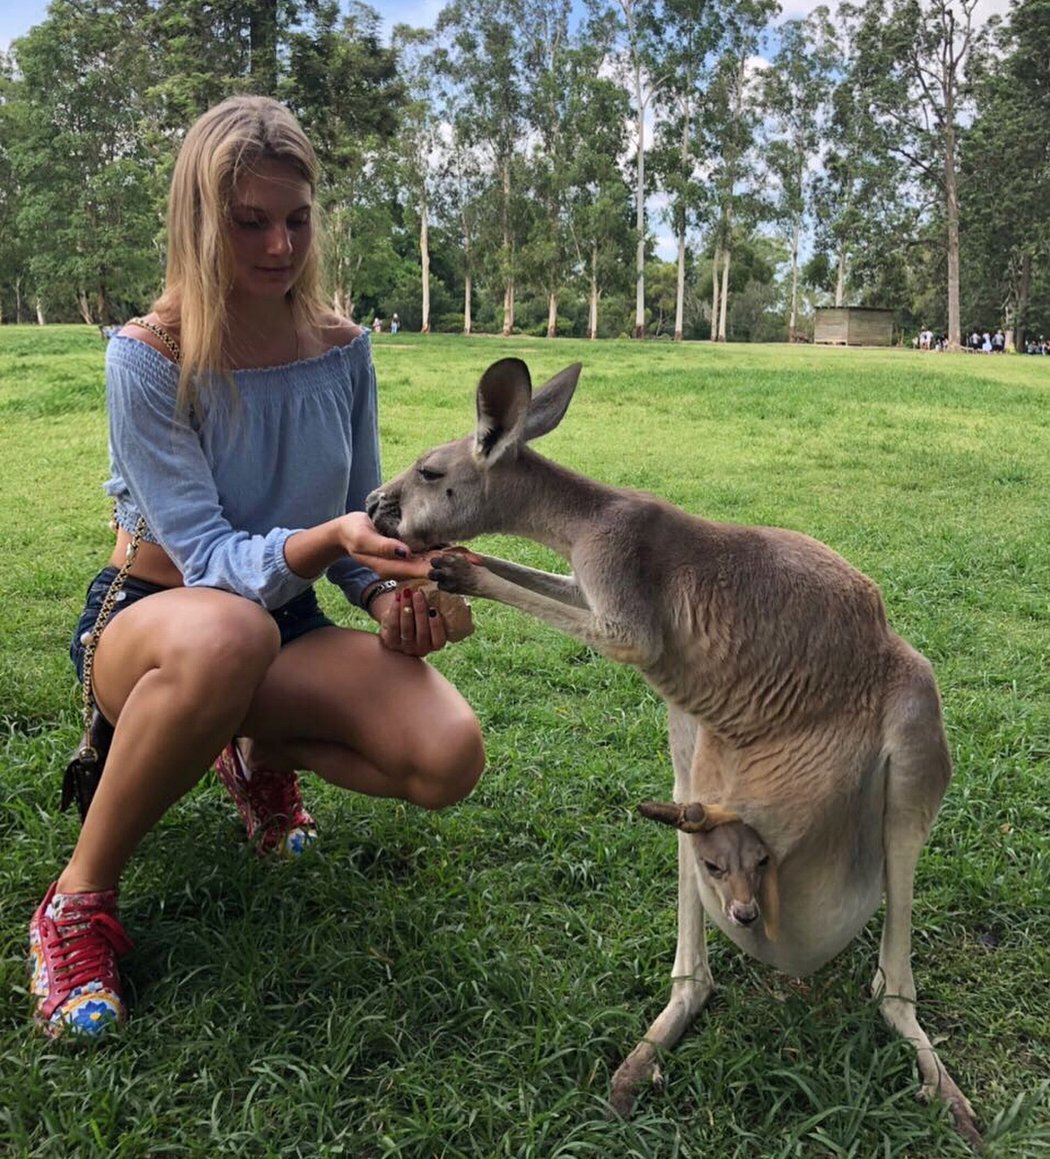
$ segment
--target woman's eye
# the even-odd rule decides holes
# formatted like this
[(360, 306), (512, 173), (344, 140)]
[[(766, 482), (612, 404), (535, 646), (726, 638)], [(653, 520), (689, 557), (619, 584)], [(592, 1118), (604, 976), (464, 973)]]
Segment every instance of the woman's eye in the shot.
[(291, 229), (301, 229), (310, 225), (310, 219), (308, 217), (304, 218), (289, 219), (288, 226)]
[(260, 221), (253, 219), (240, 219), (235, 222), (239, 229), (248, 230), (256, 230), (262, 227), (262, 223)]
[(442, 478), (442, 473), (437, 471), (432, 470), (425, 467), (419, 467), (418, 472), (421, 479), (426, 482), (433, 482)]

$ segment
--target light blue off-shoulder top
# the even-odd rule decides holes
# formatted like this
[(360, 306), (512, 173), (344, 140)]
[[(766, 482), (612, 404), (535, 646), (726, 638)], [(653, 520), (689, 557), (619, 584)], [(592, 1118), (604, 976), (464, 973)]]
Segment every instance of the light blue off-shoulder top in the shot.
[[(118, 525), (133, 533), (141, 514), (148, 525), (144, 538), (161, 545), (181, 571), (186, 586), (208, 586), (234, 592), (273, 610), (308, 589), (316, 578), (293, 574), (284, 557), (284, 545), (290, 534), (364, 507), (365, 496), (380, 482), (376, 383), (367, 332), (345, 346), (335, 347), (316, 357), (273, 368), (239, 370), (209, 386), (189, 416), (176, 410), (178, 367), (147, 343), (117, 335), (107, 344), (106, 369), (111, 475), (104, 489), (114, 498)], [(356, 605), (376, 573), (347, 556), (325, 572)]]

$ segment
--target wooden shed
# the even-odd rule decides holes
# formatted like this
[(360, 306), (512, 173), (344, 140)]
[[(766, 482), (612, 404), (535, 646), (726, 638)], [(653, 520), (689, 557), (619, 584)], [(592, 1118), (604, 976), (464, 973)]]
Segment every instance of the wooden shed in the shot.
[(816, 308), (814, 323), (814, 342), (826, 344), (876, 346), (892, 346), (894, 310), (872, 307)]

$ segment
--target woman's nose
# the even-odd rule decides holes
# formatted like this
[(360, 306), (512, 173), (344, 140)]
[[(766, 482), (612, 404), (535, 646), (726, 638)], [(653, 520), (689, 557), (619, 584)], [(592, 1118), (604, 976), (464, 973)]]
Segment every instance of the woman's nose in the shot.
[(267, 231), (267, 252), (274, 254), (283, 254), (291, 252), (292, 246), (290, 232), (285, 224), (276, 224)]

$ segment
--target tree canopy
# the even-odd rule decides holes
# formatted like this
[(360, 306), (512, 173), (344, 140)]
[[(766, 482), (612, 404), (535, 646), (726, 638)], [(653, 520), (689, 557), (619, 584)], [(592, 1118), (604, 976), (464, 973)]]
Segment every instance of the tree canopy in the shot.
[(973, 0), (847, 0), (802, 19), (780, 20), (773, 0), (448, 0), (431, 30), (398, 26), (387, 39), (378, 12), (357, 0), (214, 0), (52, 0), (46, 18), (0, 56), (0, 320), (113, 323), (149, 306), (162, 281), (167, 176), (183, 134), (194, 118), (229, 93), (273, 94), (297, 115), (319, 151), (332, 302), (364, 323), (398, 313), (405, 328), (579, 335), (772, 340), (806, 336), (814, 305), (851, 304), (893, 307), (902, 333), (928, 327), (954, 343), (971, 330), (1007, 329), (1017, 337), (1050, 333), (1050, 141), (1050, 0), (1015, 0), (1008, 17), (976, 25)]

